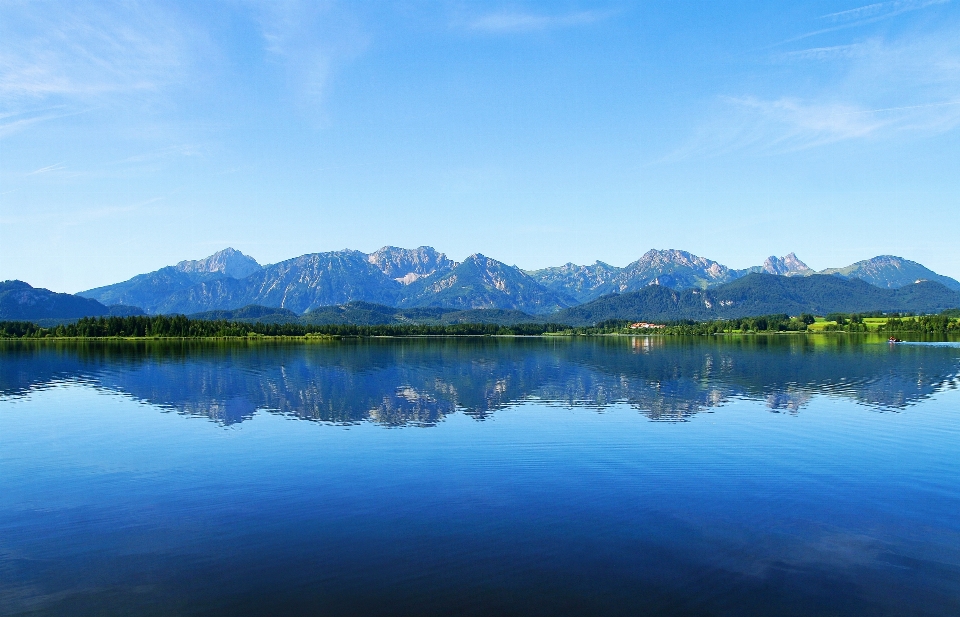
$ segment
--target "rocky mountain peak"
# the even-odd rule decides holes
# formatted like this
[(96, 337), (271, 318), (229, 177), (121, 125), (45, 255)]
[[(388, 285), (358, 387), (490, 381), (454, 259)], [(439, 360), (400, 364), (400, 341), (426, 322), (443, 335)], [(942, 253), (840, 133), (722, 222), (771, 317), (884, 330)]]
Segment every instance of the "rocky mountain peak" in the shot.
[(262, 269), (259, 263), (254, 259), (237, 250), (229, 247), (201, 260), (187, 260), (179, 262), (175, 267), (178, 271), (190, 274), (206, 274), (219, 273), (232, 278), (241, 279)]
[(798, 258), (792, 251), (791, 253), (783, 257), (770, 256), (763, 262), (762, 270), (770, 274), (785, 276), (806, 276), (815, 272)]
[(696, 269), (715, 276), (721, 276), (727, 272), (728, 268), (719, 263), (703, 257), (698, 256), (683, 250), (669, 249), (662, 250), (652, 249), (643, 255), (635, 264), (641, 265), (646, 268), (659, 268), (667, 270), (678, 267)]
[(623, 269), (627, 279), (632, 279), (620, 285), (621, 291), (641, 287), (654, 278), (660, 278), (660, 285), (681, 287), (690, 286), (701, 287), (710, 282), (722, 282), (730, 278), (731, 272), (729, 268), (712, 260), (681, 250), (671, 249), (660, 250), (654, 249), (644, 254), (639, 260), (628, 265)]
[(533, 313), (547, 313), (571, 304), (562, 297), (544, 287), (522, 270), (476, 252), (446, 272), (441, 272), (407, 287), (402, 303), (409, 306), (440, 306), (470, 309), (497, 308), (526, 311)]
[(390, 246), (386, 246), (368, 255), (367, 260), (378, 268), (389, 277), (407, 286), (422, 277), (429, 276), (439, 271), (451, 270), (457, 263), (449, 259), (445, 255), (428, 246), (422, 246), (415, 249), (407, 249)]
[(0, 291), (17, 290), (26, 290), (35, 289), (30, 285), (23, 281), (14, 279), (16, 280), (7, 280), (0, 282)]
[(838, 275), (848, 278), (859, 278), (873, 285), (886, 288), (896, 288), (913, 284), (919, 280), (932, 281), (942, 284), (951, 289), (960, 290), (960, 282), (952, 278), (938, 274), (930, 270), (921, 264), (904, 258), (892, 255), (881, 255), (866, 260), (860, 261), (842, 268), (828, 268), (819, 273), (824, 274)]
[[(387, 246), (373, 253), (345, 250), (303, 255), (261, 268), (256, 261), (234, 249), (225, 249), (203, 260), (185, 261), (119, 283), (78, 293), (106, 305), (139, 306), (149, 313), (190, 313), (211, 310), (229, 310), (252, 304), (287, 308), (296, 312), (353, 301), (372, 302), (396, 307), (493, 308), (547, 314), (556, 309), (594, 300), (608, 294), (641, 291), (653, 283), (662, 290), (708, 290), (759, 272), (799, 278), (815, 273), (792, 253), (743, 270), (733, 270), (717, 262), (680, 250), (650, 250), (640, 259), (621, 268), (600, 262), (585, 267), (571, 263), (527, 272), (476, 252), (459, 264), (429, 246), (410, 249)], [(894, 289), (923, 280), (937, 282), (960, 291), (960, 283), (903, 258), (885, 255), (821, 273), (857, 279), (878, 287)], [(24, 286), (11, 281), (7, 287)]]

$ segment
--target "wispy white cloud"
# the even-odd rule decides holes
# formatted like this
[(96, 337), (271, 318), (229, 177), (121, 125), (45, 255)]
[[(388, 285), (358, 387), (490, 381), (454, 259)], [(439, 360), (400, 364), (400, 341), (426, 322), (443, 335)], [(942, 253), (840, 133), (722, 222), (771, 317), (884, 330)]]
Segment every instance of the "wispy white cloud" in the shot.
[(714, 108), (684, 145), (665, 156), (661, 162), (675, 162), (691, 158), (707, 158), (726, 155), (734, 152), (758, 154), (768, 154), (800, 150), (848, 139), (868, 136), (883, 127), (884, 121), (861, 113), (861, 108), (838, 103), (826, 104), (791, 98), (768, 100), (746, 96), (742, 97), (721, 97), (720, 105)]
[(797, 60), (834, 60), (845, 58), (851, 58), (864, 55), (867, 51), (864, 44), (856, 43), (858, 44), (852, 44), (818, 47), (786, 52), (781, 57), (786, 60), (790, 61)]
[(483, 15), (467, 21), (465, 25), (466, 29), (491, 33), (508, 33), (538, 31), (587, 25), (600, 21), (608, 17), (611, 13), (594, 11), (583, 11), (554, 15), (532, 13), (526, 12), (504, 11)]
[(5, 4), (0, 10), (0, 97), (8, 101), (64, 99), (89, 101), (107, 95), (140, 91), (154, 92), (174, 82), (183, 80), (191, 60), (188, 50), (202, 39), (159, 5), (145, 2), (103, 3), (90, 4), (28, 2)]
[(27, 175), (36, 175), (66, 169), (62, 162), (43, 167), (28, 173)]
[(897, 121), (883, 110), (871, 110), (844, 103), (827, 103), (791, 98), (764, 100), (751, 97), (727, 98), (727, 103), (734, 108), (734, 115), (740, 115), (742, 120), (741, 129), (744, 137), (753, 139), (757, 147), (768, 150), (790, 150), (803, 149), (849, 139), (869, 136)]
[(875, 3), (855, 8), (823, 15), (820, 19), (838, 22), (856, 22), (871, 19), (879, 19), (891, 17), (904, 13), (925, 8), (932, 5), (943, 4), (950, 2), (950, 0), (892, 0), (883, 2)]
[[(876, 140), (907, 136), (919, 137), (952, 131), (960, 127), (960, 42), (954, 22), (946, 21), (925, 30), (908, 29), (900, 37), (875, 36), (852, 43), (798, 50), (777, 55), (778, 72), (783, 69), (805, 77), (795, 81), (803, 87), (793, 86), (791, 82), (774, 82), (767, 86), (765, 96), (756, 93), (720, 96), (708, 108), (692, 137), (686, 144), (669, 155), (666, 160), (719, 155), (734, 151), (742, 151), (763, 154), (811, 148), (844, 141), (869, 139)], [(862, 11), (866, 13), (895, 10), (900, 3), (883, 3), (881, 7)]]
[[(167, 148), (171, 143), (204, 141), (200, 123), (183, 122), (185, 91), (206, 87), (220, 55), (203, 24), (182, 13), (176, 5), (152, 0), (104, 1), (92, 2), (0, 2), (0, 138), (27, 134), (48, 141), (48, 151), (68, 160), (68, 168), (31, 169), (42, 165), (43, 160), (5, 161), (8, 170), (24, 165), (16, 174), (23, 179), (31, 175), (31, 183), (122, 174), (116, 167), (104, 169), (104, 157), (122, 157), (126, 148), (136, 151)], [(87, 155), (75, 156), (69, 139), (62, 143), (57, 136), (60, 129), (66, 135), (75, 131), (85, 133)], [(144, 163), (130, 160), (125, 171), (143, 171)], [(56, 126), (57, 132), (42, 130)], [(81, 120), (72, 117), (87, 115)]]
[(113, 164), (123, 165), (133, 163), (141, 163), (152, 162), (173, 157), (191, 157), (198, 156), (206, 152), (206, 148), (200, 145), (194, 144), (176, 144), (129, 156), (113, 162)]
[(164, 197), (153, 197), (130, 204), (73, 209), (66, 211), (54, 208), (47, 209), (43, 212), (31, 211), (22, 211), (10, 216), (0, 215), (0, 224), (4, 225), (27, 224), (51, 224), (61, 227), (76, 227), (89, 222), (142, 211), (153, 205), (164, 201)]
[(325, 99), (331, 78), (338, 67), (356, 57), (368, 48), (372, 37), (350, 11), (333, 1), (311, 2), (300, 0), (287, 0), (275, 2), (253, 4), (252, 8), (263, 38), (265, 50), (280, 63), (297, 98), (306, 105), (315, 108)]
[(22, 110), (18, 109), (4, 114), (0, 114), (0, 138), (11, 135), (38, 123), (82, 114), (87, 112), (90, 108), (70, 111), (67, 105), (59, 105), (52, 107), (44, 107), (37, 109), (26, 108)]
[(875, 3), (856, 8), (821, 16), (819, 19), (833, 23), (833, 25), (815, 29), (782, 41), (777, 45), (784, 45), (820, 35), (863, 26), (911, 12), (927, 8), (932, 6), (950, 3), (952, 0), (894, 0), (885, 2)]
[(88, 221), (101, 219), (121, 214), (127, 214), (139, 211), (145, 209), (151, 205), (163, 202), (164, 198), (159, 196), (155, 196), (132, 204), (100, 207), (82, 210), (67, 217), (65, 221), (65, 225), (78, 225)]
[(792, 97), (765, 99), (748, 97), (722, 97), (721, 103), (700, 125), (687, 143), (667, 155), (660, 162), (674, 162), (685, 159), (721, 156), (735, 152), (765, 155), (810, 149), (839, 142), (860, 139), (880, 139), (899, 134), (934, 134), (956, 129), (960, 124), (960, 98), (915, 105), (874, 108), (843, 102), (828, 102)]

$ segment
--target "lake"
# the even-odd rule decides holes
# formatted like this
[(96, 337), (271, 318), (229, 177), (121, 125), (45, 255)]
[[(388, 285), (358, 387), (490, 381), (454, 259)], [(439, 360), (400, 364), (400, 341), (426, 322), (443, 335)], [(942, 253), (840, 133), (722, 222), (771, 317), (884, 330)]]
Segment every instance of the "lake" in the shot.
[(708, 337), (704, 338), (465, 338), (352, 340), (304, 343), (233, 342), (0, 343), (0, 615), (960, 615), (960, 343), (892, 343), (864, 335)]

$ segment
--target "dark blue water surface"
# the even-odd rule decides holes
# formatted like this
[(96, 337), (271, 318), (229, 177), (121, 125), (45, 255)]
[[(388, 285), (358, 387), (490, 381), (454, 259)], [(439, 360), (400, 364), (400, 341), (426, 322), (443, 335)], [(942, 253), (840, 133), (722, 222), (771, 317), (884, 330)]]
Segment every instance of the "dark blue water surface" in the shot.
[(960, 344), (889, 344), (867, 338), (822, 336), (709, 339), (408, 339), (291, 344), (233, 343), (0, 344), (0, 615), (960, 615)]

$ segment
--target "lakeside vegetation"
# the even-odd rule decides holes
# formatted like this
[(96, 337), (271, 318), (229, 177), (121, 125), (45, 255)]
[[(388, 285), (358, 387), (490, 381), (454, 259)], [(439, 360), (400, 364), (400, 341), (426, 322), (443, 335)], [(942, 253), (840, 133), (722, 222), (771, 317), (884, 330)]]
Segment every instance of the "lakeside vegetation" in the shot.
[(43, 327), (32, 322), (12, 321), (0, 322), (0, 338), (13, 339), (77, 338), (82, 339), (111, 338), (185, 338), (330, 337), (477, 336), (601, 335), (616, 334), (670, 336), (695, 336), (733, 334), (809, 332), (890, 333), (905, 332), (939, 334), (960, 333), (960, 311), (946, 311), (939, 315), (906, 316), (897, 314), (884, 316), (857, 314), (832, 314), (822, 317), (805, 314), (793, 317), (783, 314), (701, 322), (687, 321), (661, 323), (655, 328), (644, 328), (625, 320), (609, 320), (591, 327), (575, 327), (554, 323), (525, 323), (507, 326), (498, 324), (392, 325), (366, 325), (241, 322), (237, 321), (193, 319), (181, 315), (165, 316), (87, 317), (70, 324)]
[[(652, 333), (667, 335), (701, 335), (794, 332), (822, 333), (829, 332), (868, 333), (901, 333), (908, 332), (937, 334), (960, 333), (960, 320), (949, 314), (913, 316), (896, 315), (882, 316), (855, 314), (835, 314), (822, 317), (807, 315), (793, 317), (783, 314), (703, 322), (678, 322), (670, 323)], [(626, 332), (630, 325), (626, 325), (621, 327)], [(633, 332), (644, 332), (644, 330), (633, 330)]]
[(47, 327), (42, 327), (31, 322), (0, 322), (0, 338), (213, 338), (236, 337), (323, 337), (425, 336), (539, 335), (563, 331), (569, 328), (565, 325), (536, 323), (507, 326), (492, 324), (403, 325), (325, 325), (321, 324), (242, 322), (236, 321), (192, 319), (182, 315), (168, 316), (147, 316), (82, 318), (73, 323)]

